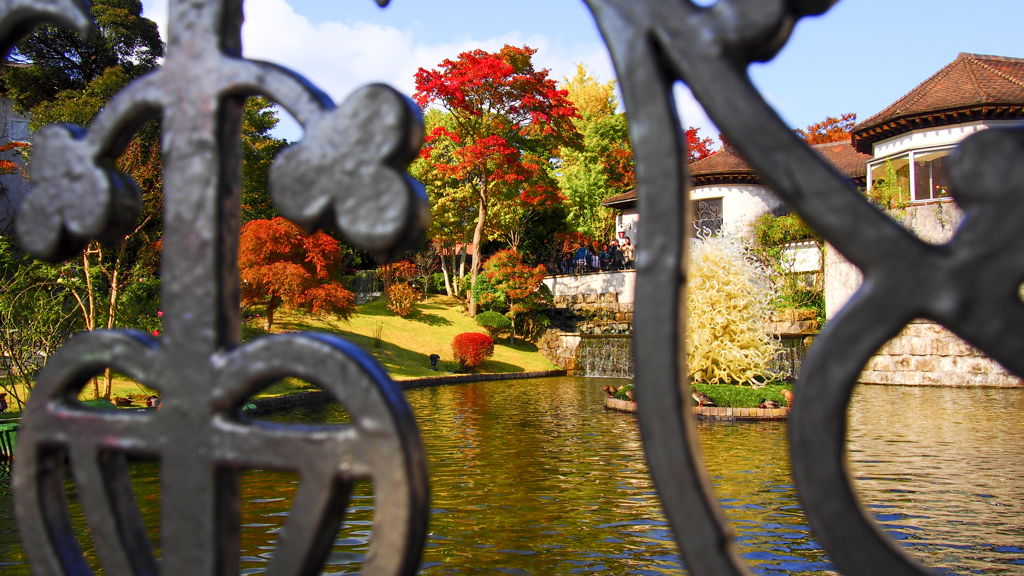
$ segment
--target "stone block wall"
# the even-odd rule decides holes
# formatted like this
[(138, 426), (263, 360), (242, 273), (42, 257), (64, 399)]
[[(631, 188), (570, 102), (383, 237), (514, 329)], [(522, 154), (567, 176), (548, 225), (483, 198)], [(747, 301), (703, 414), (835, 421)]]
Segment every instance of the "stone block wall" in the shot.
[(556, 329), (548, 329), (537, 343), (539, 352), (547, 359), (560, 368), (572, 372), (575, 368), (577, 350), (582, 339), (581, 335), (577, 333), (569, 333)]
[(977, 387), (1024, 387), (1024, 383), (1008, 372), (1005, 368), (939, 325), (928, 321), (919, 320), (911, 323), (898, 335), (885, 344), (868, 362), (860, 376), (860, 382), (870, 384), (887, 384), (921, 386)]

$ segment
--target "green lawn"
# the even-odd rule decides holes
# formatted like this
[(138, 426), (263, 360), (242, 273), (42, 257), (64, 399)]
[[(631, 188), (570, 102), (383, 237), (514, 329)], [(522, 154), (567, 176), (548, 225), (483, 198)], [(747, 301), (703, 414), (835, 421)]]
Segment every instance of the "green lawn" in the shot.
[[(297, 311), (278, 311), (273, 332), (280, 332), (312, 330), (336, 334), (353, 342), (371, 353), (380, 361), (395, 380), (446, 375), (443, 370), (429, 371), (429, 354), (437, 353), (443, 361), (453, 362), (451, 341), (457, 334), (465, 332), (487, 332), (473, 320), (460, 311), (461, 303), (445, 297), (435, 296), (418, 304), (408, 318), (399, 317), (385, 307), (382, 301), (375, 301), (361, 306), (348, 322), (329, 316), (317, 316)], [(558, 369), (538, 353), (536, 345), (518, 341), (510, 347), (506, 338), (496, 342), (494, 356), (471, 372), (479, 373), (533, 372)], [(156, 393), (121, 375), (115, 375), (111, 397), (131, 398), (135, 407), (144, 405), (145, 398)], [(261, 397), (277, 396), (316, 388), (308, 383), (289, 378), (274, 383), (256, 396)], [(82, 400), (92, 399), (92, 385), (87, 385), (80, 396)], [(380, 345), (376, 347), (374, 333), (379, 327), (381, 336)], [(9, 396), (10, 412), (17, 412), (17, 404)], [(22, 397), (26, 396), (24, 386), (19, 386)]]
[[(295, 311), (277, 312), (274, 332), (284, 331), (313, 330), (338, 334), (373, 354), (396, 380), (442, 375), (445, 373), (430, 371), (429, 355), (437, 353), (445, 361), (453, 361), (451, 341), (457, 334), (465, 332), (486, 332), (481, 326), (460, 311), (460, 303), (446, 297), (434, 296), (418, 304), (408, 318), (401, 318), (386, 308), (381, 299), (361, 306), (348, 322), (329, 316), (317, 316)], [(495, 342), (495, 356), (472, 371), (476, 373), (497, 373), (554, 370), (558, 368), (540, 355), (534, 344), (518, 341), (510, 346), (506, 338)], [(381, 336), (380, 347), (376, 346), (374, 333), (379, 328)]]

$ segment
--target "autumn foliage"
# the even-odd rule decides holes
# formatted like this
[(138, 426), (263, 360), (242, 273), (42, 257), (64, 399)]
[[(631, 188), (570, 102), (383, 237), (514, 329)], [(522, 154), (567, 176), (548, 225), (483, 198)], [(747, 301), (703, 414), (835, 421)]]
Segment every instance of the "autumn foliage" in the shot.
[(691, 126), (685, 132), (687, 151), (687, 157), (688, 163), (692, 163), (707, 157), (713, 153), (712, 147), (714, 143), (713, 139), (709, 137), (700, 138), (699, 129)]
[(347, 320), (355, 310), (354, 296), (330, 274), (337, 266), (341, 253), (338, 241), (320, 231), (308, 236), (298, 226), (283, 218), (277, 217), (271, 220), (253, 220), (242, 226), (239, 253), (243, 305), (265, 304), (266, 329), (271, 330), (274, 312), (281, 306), (308, 310), (315, 314), (331, 313)]
[(809, 144), (814, 145), (835, 142), (843, 142), (851, 139), (851, 133), (857, 118), (855, 113), (848, 113), (836, 118), (830, 116), (820, 122), (810, 125), (805, 129), (798, 129), (794, 131)]
[(453, 339), (452, 344), (453, 354), (456, 361), (465, 368), (471, 368), (479, 365), (494, 354), (494, 344), (493, 340), (490, 336), (480, 333), (470, 332), (459, 334)]
[(420, 293), (416, 290), (407, 282), (400, 282), (390, 285), (386, 291), (386, 306), (396, 314), (401, 317), (405, 318), (412, 312), (414, 304), (420, 299)]
[(408, 261), (400, 260), (377, 268), (377, 276), (383, 280), (386, 306), (398, 315), (404, 318), (410, 314), (414, 305), (420, 298), (420, 294), (410, 285), (410, 280), (416, 276), (417, 268), (415, 264)]
[(547, 271), (544, 265), (530, 267), (523, 263), (521, 255), (510, 249), (498, 252), (488, 259), (484, 266), (487, 279), (496, 291), (503, 295), (509, 307), (508, 315), (512, 321), (512, 330), (511, 339), (515, 338), (516, 318), (524, 313), (548, 307), (544, 294), (540, 289)]
[[(554, 153), (560, 146), (577, 145), (579, 136), (572, 122), (578, 116), (576, 108), (545, 70), (536, 70), (531, 62), (536, 49), (506, 45), (494, 54), (478, 49), (460, 54), (457, 60), (446, 59), (434, 70), (419, 69), (415, 77), (416, 85), (415, 100), (424, 109), (437, 104), (451, 120), (444, 126), (437, 126), (427, 137), (421, 156), (431, 163), (437, 175), (473, 188), (478, 212), (472, 240), (474, 246), (481, 246), (489, 208), (498, 198), (514, 198), (528, 204), (541, 204), (560, 201), (557, 185), (547, 168)], [(475, 284), (481, 262), (474, 258), (470, 276)], [(470, 315), (476, 315), (476, 301), (470, 300)]]

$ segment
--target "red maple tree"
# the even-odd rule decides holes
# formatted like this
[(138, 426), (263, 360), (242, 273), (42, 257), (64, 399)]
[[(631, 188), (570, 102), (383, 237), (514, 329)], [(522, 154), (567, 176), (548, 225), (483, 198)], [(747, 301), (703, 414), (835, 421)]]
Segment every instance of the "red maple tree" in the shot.
[(837, 118), (828, 116), (823, 121), (809, 125), (806, 129), (797, 129), (794, 131), (810, 145), (847, 141), (851, 139), (851, 132), (856, 123), (856, 113), (846, 113)]
[(313, 314), (331, 313), (347, 320), (355, 310), (353, 294), (331, 276), (342, 255), (338, 241), (320, 231), (308, 236), (296, 225), (280, 216), (270, 220), (253, 220), (242, 226), (239, 253), (239, 261), (242, 286), (242, 304), (247, 305), (265, 305), (265, 327), (268, 331), (272, 328), (274, 313), (280, 306), (310, 310)]
[(691, 126), (685, 131), (688, 163), (692, 163), (707, 157), (713, 153), (712, 147), (714, 143), (713, 139), (709, 137), (700, 138), (699, 133), (699, 129)]
[[(478, 215), (473, 237), (473, 246), (480, 247), (489, 206), (495, 195), (512, 196), (531, 204), (544, 204), (558, 199), (557, 187), (545, 167), (559, 146), (578, 146), (579, 136), (571, 120), (578, 117), (575, 107), (567, 98), (567, 92), (559, 89), (546, 70), (535, 70), (531, 61), (536, 49), (506, 45), (495, 54), (478, 49), (460, 54), (457, 60), (445, 59), (436, 70), (419, 69), (415, 77), (416, 85), (415, 100), (423, 109), (436, 104), (450, 115), (454, 129), (438, 127), (427, 136), (422, 154), (441, 174), (473, 185), (477, 193)], [(475, 284), (482, 262), (474, 257), (471, 269), (471, 279)], [(476, 302), (469, 290), (470, 316), (476, 315)]]

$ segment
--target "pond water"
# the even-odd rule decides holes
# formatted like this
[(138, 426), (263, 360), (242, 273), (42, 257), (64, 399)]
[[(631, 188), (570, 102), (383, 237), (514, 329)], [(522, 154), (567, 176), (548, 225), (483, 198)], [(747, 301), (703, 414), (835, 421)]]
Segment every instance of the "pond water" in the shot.
[[(554, 378), (469, 384), (410, 391), (406, 395), (417, 416), (430, 461), (432, 516), (422, 574), (557, 574), (599, 572), (619, 574), (682, 574), (678, 554), (647, 473), (634, 416), (604, 410), (602, 387), (608, 379)], [(851, 408), (850, 463), (859, 493), (885, 529), (927, 565), (959, 573), (1024, 574), (1024, 390), (861, 387)], [(720, 500), (736, 531), (740, 552), (757, 573), (827, 573), (835, 570), (808, 530), (790, 478), (785, 423), (699, 424), (702, 447)], [(243, 575), (263, 572), (298, 479), (282, 473), (251, 471), (243, 477)], [(357, 573), (368, 543), (372, 503), (369, 484), (358, 486), (325, 573)], [(0, 468), (0, 573), (28, 574), (12, 518), (9, 484)], [(145, 518), (155, 533), (159, 505), (157, 466), (149, 462), (133, 462), (133, 475)], [(297, 422), (345, 418), (340, 408), (326, 405), (298, 409), (269, 418)], [(79, 508), (72, 509), (87, 552), (90, 548)]]

